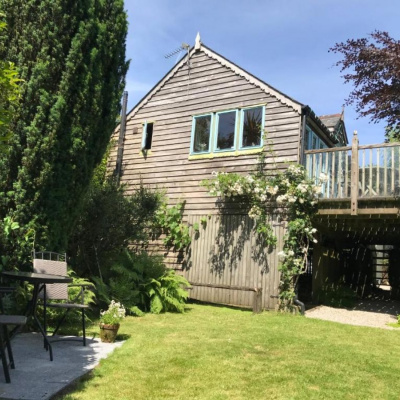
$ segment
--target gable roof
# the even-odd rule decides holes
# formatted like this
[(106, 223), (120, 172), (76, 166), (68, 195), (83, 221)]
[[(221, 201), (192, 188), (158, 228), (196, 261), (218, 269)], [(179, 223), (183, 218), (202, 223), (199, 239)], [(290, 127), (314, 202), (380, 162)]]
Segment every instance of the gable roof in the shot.
[(322, 122), (323, 120), (323, 122), (328, 129), (333, 130), (334, 130), (341, 119), (342, 118), (342, 114), (340, 113), (338, 114), (325, 115), (319, 116), (319, 117)]
[(328, 115), (323, 115), (319, 117), (320, 119), (323, 123), (329, 130), (332, 134), (342, 134), (343, 136), (342, 140), (347, 144), (348, 143), (348, 139), (346, 130), (344, 122), (344, 109), (341, 113)]
[(258, 87), (267, 93), (273, 96), (279, 100), (284, 104), (290, 106), (300, 114), (303, 106), (303, 104), (286, 95), (248, 72), (206, 46), (199, 41), (196, 40), (196, 45), (190, 48), (187, 55), (183, 56), (179, 62), (137, 103), (129, 112), (127, 118), (128, 121), (156, 94), (174, 75), (180, 68), (191, 59), (195, 53), (202, 52), (214, 59), (224, 66), (228, 68), (236, 74), (242, 77), (252, 84)]

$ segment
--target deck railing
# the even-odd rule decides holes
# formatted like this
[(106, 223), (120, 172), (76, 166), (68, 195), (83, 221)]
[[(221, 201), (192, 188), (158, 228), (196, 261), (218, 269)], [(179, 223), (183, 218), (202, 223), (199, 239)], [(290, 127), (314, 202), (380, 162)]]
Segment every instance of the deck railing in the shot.
[(306, 168), (310, 178), (322, 185), (321, 199), (351, 199), (351, 211), (353, 215), (357, 214), (358, 199), (363, 198), (394, 197), (400, 195), (400, 143), (394, 143), (371, 145), (359, 145), (356, 131), (351, 147), (345, 147), (305, 151)]

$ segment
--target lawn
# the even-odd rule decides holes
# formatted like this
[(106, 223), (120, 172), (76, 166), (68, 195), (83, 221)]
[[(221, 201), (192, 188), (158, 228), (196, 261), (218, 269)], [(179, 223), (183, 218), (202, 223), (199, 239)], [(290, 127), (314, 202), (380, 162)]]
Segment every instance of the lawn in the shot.
[(147, 315), (141, 318), (128, 318), (123, 322), (120, 332), (127, 339), (125, 344), (100, 364), (88, 378), (76, 386), (72, 392), (61, 398), (65, 400), (87, 399), (253, 399), (399, 399), (400, 393), (400, 331), (358, 327), (270, 312), (254, 315), (250, 312), (221, 307), (190, 304), (186, 314)]

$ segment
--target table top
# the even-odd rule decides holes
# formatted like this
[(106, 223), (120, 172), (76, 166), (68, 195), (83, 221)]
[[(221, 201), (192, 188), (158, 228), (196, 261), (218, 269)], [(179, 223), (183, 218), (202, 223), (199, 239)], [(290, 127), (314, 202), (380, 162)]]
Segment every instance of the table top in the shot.
[(55, 283), (70, 283), (74, 280), (69, 277), (57, 275), (38, 273), (29, 272), (15, 271), (4, 271), (1, 273), (3, 277), (22, 281), (26, 281), (32, 283), (42, 283), (46, 284)]

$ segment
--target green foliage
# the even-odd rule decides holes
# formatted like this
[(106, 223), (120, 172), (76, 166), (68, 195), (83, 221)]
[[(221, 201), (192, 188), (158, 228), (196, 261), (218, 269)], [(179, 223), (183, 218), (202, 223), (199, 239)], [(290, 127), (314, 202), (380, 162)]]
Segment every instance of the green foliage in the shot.
[(128, 312), (134, 315), (139, 315), (143, 312), (150, 311), (156, 313), (170, 311), (183, 312), (187, 293), (184, 288), (190, 286), (184, 278), (177, 275), (172, 271), (167, 269), (162, 261), (162, 256), (155, 255), (151, 256), (145, 252), (138, 253), (138, 254), (125, 250), (119, 256), (112, 265), (102, 281), (98, 278), (94, 278), (98, 292), (100, 300), (109, 304), (110, 299), (115, 299), (125, 305)]
[(113, 325), (121, 324), (119, 323), (125, 318), (125, 314), (126, 312), (124, 306), (120, 303), (113, 300), (112, 300), (109, 305), (108, 309), (100, 313), (100, 322), (104, 324)]
[(33, 223), (23, 226), (8, 216), (3, 219), (0, 223), (0, 270), (11, 270), (15, 269), (24, 270), (31, 270), (32, 260), (31, 254), (34, 249), (35, 230), (35, 226)]
[(398, 124), (390, 126), (388, 126), (385, 128), (385, 132), (386, 142), (392, 143), (400, 141), (400, 123), (398, 123)]
[(185, 289), (190, 286), (187, 280), (183, 277), (178, 275), (172, 270), (166, 270), (164, 274), (158, 279), (153, 279), (144, 285), (145, 291), (150, 300), (150, 311), (155, 314), (170, 311), (182, 313), (184, 312), (185, 304), (188, 294)]
[(68, 273), (69, 277), (73, 278), (73, 282), (69, 285), (68, 289), (68, 293), (69, 299), (76, 299), (78, 295), (80, 295), (82, 286), (84, 289), (84, 304), (95, 304), (96, 300), (96, 295), (94, 291), (94, 285), (88, 279), (77, 276), (76, 272), (69, 268)]
[[(0, 62), (0, 152), (4, 152), (7, 148), (7, 143), (10, 138), (12, 133), (9, 127), (13, 114), (14, 108), (18, 104), (19, 96), (19, 86), (20, 80), (14, 63), (2, 59)], [(4, 15), (0, 13), (0, 33), (6, 30), (7, 24), (3, 21)], [(0, 41), (0, 46), (2, 45)]]
[[(88, 280), (77, 276), (74, 270), (68, 268), (68, 276), (74, 279), (68, 288), (68, 295), (69, 301), (77, 303), (81, 301), (81, 289), (84, 288), (84, 304), (95, 304), (96, 300), (96, 295), (93, 284)], [(82, 318), (80, 310), (72, 310), (66, 314), (65, 322), (60, 329), (71, 329), (71, 327), (78, 329), (81, 327), (81, 318)], [(46, 319), (50, 327), (54, 327), (59, 319), (64, 315), (65, 311), (64, 309), (54, 308), (48, 307), (46, 310)], [(26, 305), (29, 298), (33, 286), (29, 285), (25, 288), (20, 288), (18, 303)], [(38, 314), (42, 315), (43, 306), (39, 306), (39, 310)], [(87, 317), (88, 320), (91, 320)]]
[(160, 203), (160, 195), (146, 188), (142, 185), (127, 194), (125, 186), (119, 186), (112, 177), (106, 177), (102, 180), (101, 171), (97, 171), (84, 199), (79, 218), (74, 231), (70, 238), (68, 252), (74, 262), (73, 266), (80, 275), (90, 277), (97, 276), (101, 278), (111, 266), (116, 254), (118, 254), (131, 243), (136, 241), (147, 242), (150, 228), (154, 219), (154, 215)]
[(164, 242), (165, 245), (179, 251), (183, 250), (190, 244), (191, 240), (188, 226), (182, 222), (183, 213), (185, 202), (178, 202), (176, 205), (168, 206), (165, 200), (161, 205), (156, 214), (155, 226), (156, 232), (161, 233), (165, 235)]
[(37, 224), (36, 243), (56, 251), (65, 250), (68, 237), (73, 230), (83, 196), (86, 191), (95, 167), (101, 160), (116, 124), (127, 66), (125, 59), (125, 43), (127, 31), (127, 21), (123, 0), (88, 0), (84, 2), (64, 0), (2, 0), (2, 11), (6, 14), (7, 29), (0, 36), (0, 59), (11, 60), (17, 67), (22, 80), (20, 106), (14, 112), (10, 127), (15, 134), (10, 141), (10, 152), (0, 157), (0, 193), (0, 217), (10, 216), (23, 227), (34, 220)]
[[(260, 158), (255, 173), (245, 176), (235, 173), (221, 173), (213, 172), (214, 178), (202, 182), (203, 186), (207, 187), (211, 195), (219, 197), (226, 201), (237, 200), (247, 211), (249, 216), (254, 219), (257, 233), (264, 238), (266, 246), (275, 246), (276, 240), (270, 221), (270, 212), (272, 208), (288, 221), (288, 228), (284, 241), (283, 250), (279, 254), (281, 259), (280, 268), (281, 273), (280, 296), (280, 307), (285, 310), (292, 308), (299, 275), (305, 271), (307, 259), (307, 255), (310, 242), (316, 242), (314, 236), (316, 229), (312, 227), (311, 219), (317, 210), (317, 200), (320, 188), (307, 179), (304, 167), (299, 165), (292, 164), (283, 172), (270, 175), (264, 172), (264, 153)], [(321, 181), (326, 178), (321, 175)]]

